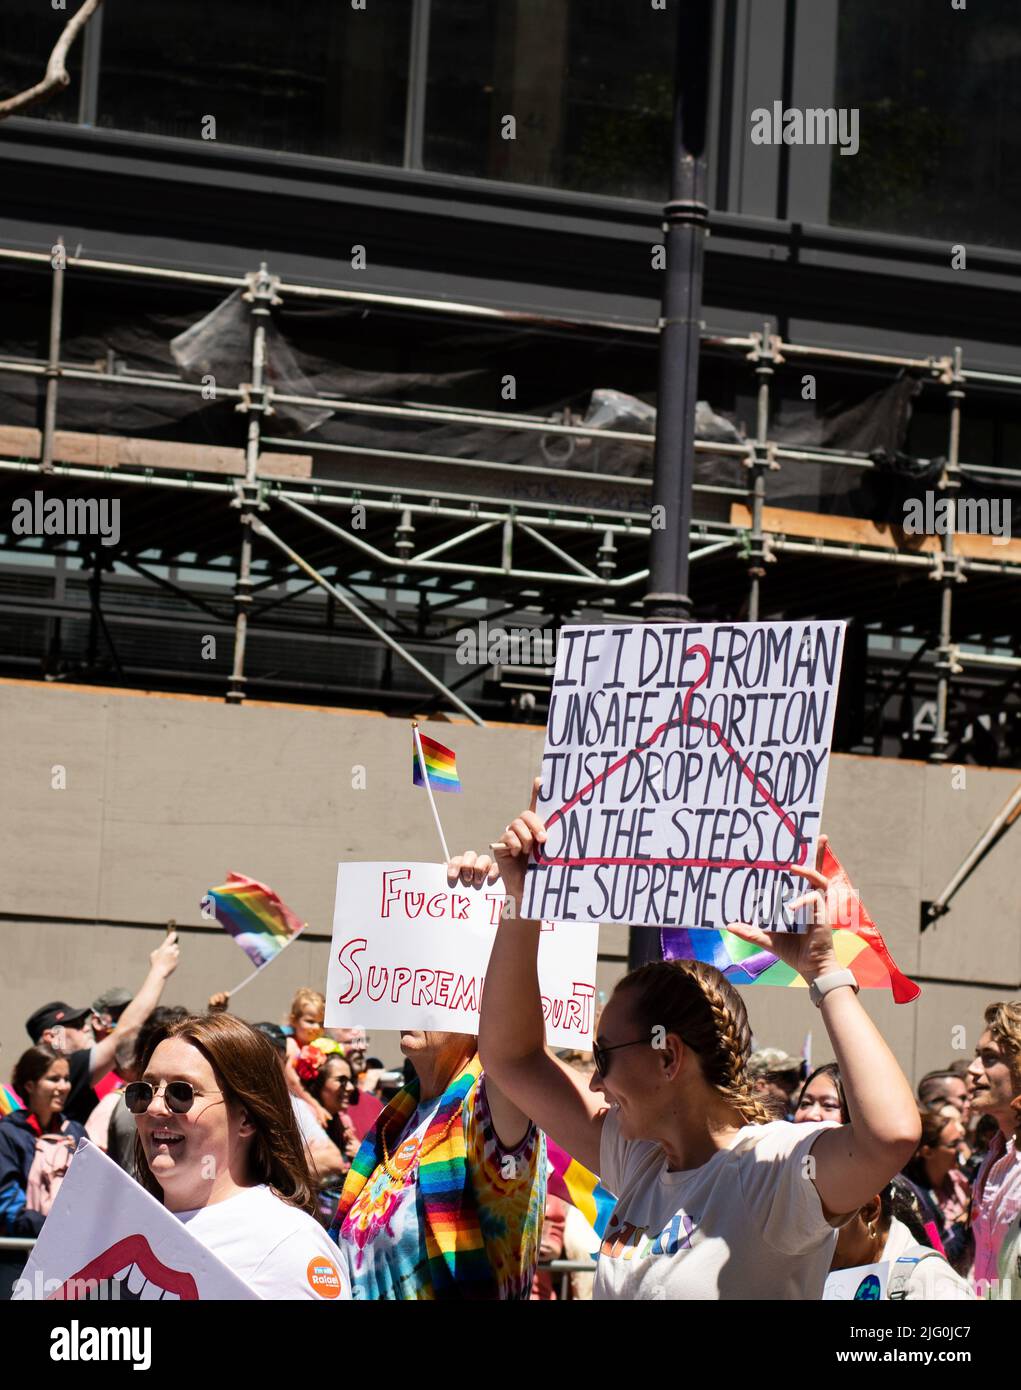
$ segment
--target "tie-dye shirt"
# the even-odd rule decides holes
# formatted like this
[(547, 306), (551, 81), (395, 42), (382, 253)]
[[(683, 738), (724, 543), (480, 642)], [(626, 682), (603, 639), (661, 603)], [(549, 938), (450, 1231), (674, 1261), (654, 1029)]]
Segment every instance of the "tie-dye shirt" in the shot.
[[(420, 1103), (399, 1136), (388, 1137), (392, 1168), (401, 1175), (398, 1182), (379, 1163), (345, 1216), (339, 1232), (339, 1241), (355, 1300), (432, 1300), (435, 1296), (430, 1278), (417, 1180), (419, 1152), (424, 1134), (442, 1102), (439, 1096)], [(543, 1136), (532, 1124), (519, 1147), (504, 1150), (494, 1130), (486, 1097), (484, 1076), (467, 1096), (461, 1112), (467, 1162), (485, 1246), (501, 1300), (527, 1299), (538, 1258), (538, 1242), (545, 1202), (545, 1160)]]

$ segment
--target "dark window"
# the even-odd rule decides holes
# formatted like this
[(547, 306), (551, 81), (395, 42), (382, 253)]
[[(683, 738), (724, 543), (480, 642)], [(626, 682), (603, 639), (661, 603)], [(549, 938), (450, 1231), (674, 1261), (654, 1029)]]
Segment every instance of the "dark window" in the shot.
[(982, 0), (959, 11), (947, 0), (841, 0), (835, 106), (860, 109), (860, 152), (852, 158), (834, 153), (830, 219), (834, 224), (958, 242), (1021, 247), (1021, 11), (1016, 0)]
[[(76, 5), (72, 4), (71, 11), (53, 10), (48, 0), (4, 0), (0, 7), (0, 99), (6, 99), (42, 81), (50, 54)], [(65, 64), (71, 80), (68, 87), (16, 113), (20, 116), (52, 120), (77, 121), (80, 90), (81, 59), (84, 37), (84, 32), (78, 36)]]
[(99, 124), (151, 134), (201, 139), (206, 118), (215, 117), (215, 138), (220, 143), (392, 164), (403, 160), (411, 0), (370, 0), (363, 11), (337, 0), (305, 0), (283, 6), (279, 0), (183, 0), (164, 10), (132, 0), (106, 0), (99, 105)]
[[(432, 0), (424, 153), (425, 167), (445, 172), (609, 194), (662, 200), (668, 187), (673, 58), (678, 6), (656, 9), (650, 4), (623, 4), (618, 0)], [(516, 139), (504, 139), (504, 117), (514, 116)]]

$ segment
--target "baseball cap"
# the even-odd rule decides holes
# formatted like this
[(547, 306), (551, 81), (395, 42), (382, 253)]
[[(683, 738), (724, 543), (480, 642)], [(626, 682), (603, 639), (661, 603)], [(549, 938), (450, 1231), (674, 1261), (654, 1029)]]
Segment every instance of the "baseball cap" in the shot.
[(26, 1021), (26, 1029), (34, 1044), (38, 1043), (44, 1031), (57, 1025), (80, 1026), (92, 1011), (89, 1007), (77, 1008), (61, 1001), (56, 1001), (47, 1004), (36, 1010)]
[(286, 1055), (286, 1035), (280, 1026), (271, 1022), (258, 1022), (251, 1025), (254, 1030), (261, 1033), (279, 1053)]
[(112, 1018), (117, 1019), (134, 997), (132, 992), (124, 987), (115, 986), (106, 990), (94, 1000), (91, 1007), (93, 1012), (100, 1015), (108, 1013)]
[(779, 1049), (766, 1047), (753, 1052), (748, 1059), (747, 1072), (750, 1077), (759, 1077), (774, 1073), (792, 1072), (800, 1074), (803, 1064), (801, 1058), (792, 1056)]

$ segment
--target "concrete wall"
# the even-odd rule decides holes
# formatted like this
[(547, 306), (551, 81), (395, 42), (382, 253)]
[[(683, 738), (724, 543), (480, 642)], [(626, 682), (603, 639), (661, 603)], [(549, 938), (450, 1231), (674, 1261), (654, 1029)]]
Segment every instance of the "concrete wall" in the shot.
[[(84, 1005), (109, 984), (137, 985), (170, 917), (182, 928), (182, 960), (164, 1001), (202, 1007), (211, 991), (230, 988), (247, 973), (247, 959), (199, 914), (199, 897), (233, 869), (266, 880), (311, 924), (307, 935), (238, 997), (238, 1012), (251, 1019), (279, 1019), (298, 984), (324, 985), (338, 860), (438, 856), (426, 799), (410, 785), (410, 734), (406, 723), (360, 712), (251, 704), (239, 710), (213, 699), (118, 692), (0, 681), (0, 845), (0, 1074), (5, 1078), (28, 1041), (22, 1022), (35, 1007), (53, 997)], [(824, 824), (903, 970), (924, 985), (920, 1002), (902, 1007), (875, 991), (862, 998), (911, 1077), (952, 1060), (955, 1026), (964, 1025), (964, 1045), (970, 1055), (987, 1001), (1021, 993), (1021, 831), (1006, 836), (937, 927), (919, 935), (920, 902), (935, 896), (1013, 788), (1017, 772), (977, 769), (960, 770), (837, 755), (831, 770)], [(465, 794), (441, 802), (450, 847), (482, 847), (523, 803), (544, 744), (542, 728), (439, 724), (431, 732), (456, 747)], [(806, 991), (757, 988), (745, 992), (757, 1041), (799, 1051), (810, 1028), (818, 1061), (832, 1054)], [(609, 990), (624, 966), (626, 929), (602, 928), (599, 988)], [(377, 1034), (371, 1047), (388, 1061), (397, 1059), (394, 1034)], [(365, 767), (365, 789), (352, 789), (353, 768)], [(55, 766), (66, 769), (66, 790), (53, 789)]]

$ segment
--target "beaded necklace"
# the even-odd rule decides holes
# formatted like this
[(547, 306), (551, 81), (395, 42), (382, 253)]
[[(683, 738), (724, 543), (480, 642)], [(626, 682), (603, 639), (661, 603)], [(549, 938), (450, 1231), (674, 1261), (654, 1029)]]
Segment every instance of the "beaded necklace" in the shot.
[(455, 1121), (461, 1119), (461, 1110), (454, 1110), (440, 1134), (427, 1145), (420, 1147), (412, 1164), (403, 1171), (395, 1170), (387, 1144), (386, 1131), (392, 1120), (381, 1126), (380, 1137), (383, 1153), (383, 1168), (392, 1181), (402, 1186), (406, 1184), (408, 1174), (416, 1169), (423, 1158), (446, 1140)]

